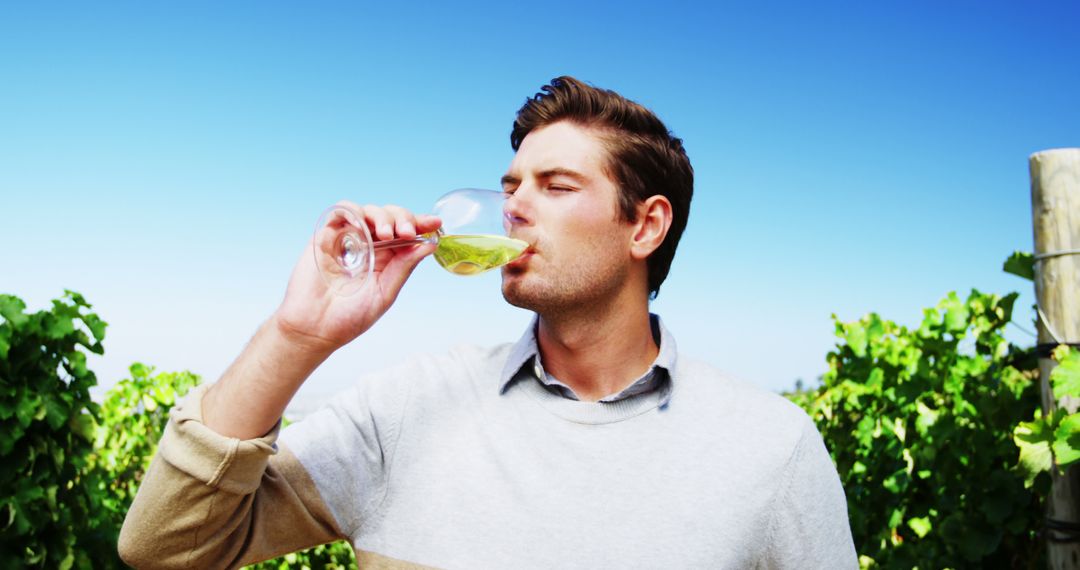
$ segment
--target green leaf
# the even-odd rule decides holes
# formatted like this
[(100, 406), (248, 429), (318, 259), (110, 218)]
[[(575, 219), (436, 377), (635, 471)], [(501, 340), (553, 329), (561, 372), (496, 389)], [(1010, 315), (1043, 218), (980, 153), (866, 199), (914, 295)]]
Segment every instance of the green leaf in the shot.
[(915, 422), (916, 428), (919, 434), (925, 436), (930, 429), (937, 421), (939, 416), (939, 412), (931, 408), (921, 401), (919, 401), (916, 406), (918, 415)]
[(1000, 542), (1002, 533), (999, 529), (984, 528), (980, 526), (974, 526), (967, 529), (960, 542), (960, 549), (965, 558), (971, 561), (975, 561), (993, 552), (998, 546)]
[[(0, 421), (8, 419), (15, 414), (16, 408), (15, 400), (12, 393), (12, 396), (0, 396)], [(2, 384), (2, 379), (0, 379), (0, 384)]]
[[(57, 446), (52, 449), (52, 456), (54, 463), (58, 469), (62, 468), (64, 462), (65, 456), (64, 447)], [(55, 495), (55, 490), (53, 490), (53, 495)]]
[(878, 422), (872, 417), (868, 415), (862, 417), (856, 425), (855, 428), (855, 434), (857, 439), (864, 445), (869, 445), (870, 441), (874, 438), (874, 434)]
[(893, 529), (897, 527), (902, 522), (904, 515), (904, 511), (901, 507), (901, 509), (893, 509), (888, 519), (887, 526), (889, 529)]
[(910, 478), (906, 469), (907, 468), (902, 468), (888, 477), (883, 481), (882, 486), (891, 493), (896, 494), (902, 494), (906, 489)]
[(90, 313), (83, 316), (83, 321), (91, 331), (93, 336), (96, 341), (101, 342), (104, 338), (107, 324), (94, 313)]
[(884, 372), (881, 368), (875, 367), (871, 372), (866, 382), (867, 387), (879, 390), (884, 381)]
[(52, 397), (47, 397), (44, 402), (45, 414), (45, 418), (50, 427), (54, 430), (58, 429), (67, 422), (69, 414), (69, 409), (60, 398)]
[(864, 326), (858, 322), (848, 324), (846, 328), (845, 339), (848, 345), (859, 358), (866, 356), (867, 342), (867, 332)]
[(1006, 259), (1003, 265), (1003, 270), (1007, 273), (1015, 275), (1028, 280), (1034, 280), (1034, 258), (1033, 253), (1016, 251)]
[(945, 300), (941, 302), (941, 307), (945, 312), (944, 323), (947, 330), (951, 332), (957, 332), (965, 330), (968, 324), (969, 312), (966, 304), (959, 299), (955, 292), (951, 292)]
[[(1005, 522), (1013, 512), (1013, 503), (1014, 497), (1007, 488), (997, 489), (993, 492), (987, 492), (983, 497), (979, 505), (979, 510), (985, 514), (988, 522), (994, 525), (999, 525)], [(994, 471), (994, 475), (1004, 473), (1000, 471)]]
[(48, 338), (53, 339), (61, 339), (75, 332), (75, 328), (72, 316), (57, 314), (50, 314), (46, 318), (44, 331)]
[(1058, 364), (1051, 373), (1050, 380), (1055, 398), (1060, 399), (1065, 396), (1080, 397), (1080, 352), (1065, 345), (1061, 345), (1054, 350), (1053, 355)]
[(65, 289), (64, 290), (65, 297), (69, 298), (76, 306), (82, 306), (87, 308), (91, 308), (91, 306), (80, 293), (71, 290)]
[(869, 315), (869, 324), (867, 327), (867, 338), (872, 343), (876, 343), (880, 342), (885, 333), (885, 325), (878, 315), (873, 313)]
[(30, 424), (37, 414), (41, 404), (41, 399), (39, 395), (35, 394), (24, 394), (21, 400), (17, 403), (15, 413), (17, 419), (24, 428), (30, 425)]
[(1019, 465), (1025, 475), (1025, 484), (1029, 487), (1038, 473), (1050, 470), (1053, 458), (1051, 448), (1053, 436), (1044, 419), (1040, 418), (1032, 422), (1021, 422), (1015, 429), (1013, 433), (1015, 443), (1019, 449)]
[(1080, 413), (1074, 413), (1063, 418), (1055, 430), (1052, 447), (1055, 460), (1059, 469), (1064, 469), (1080, 460)]
[(145, 380), (152, 374), (154, 369), (152, 366), (148, 366), (138, 362), (134, 362), (129, 368), (131, 379), (135, 381)]
[(908, 526), (921, 538), (925, 537), (932, 529), (932, 525), (930, 519), (927, 517), (916, 517), (908, 520)]
[(14, 447), (16, 442), (22, 437), (23, 433), (21, 429), (16, 425), (8, 429), (0, 430), (0, 457), (5, 457), (11, 452)]
[(1007, 322), (1011, 320), (1014, 305), (1019, 296), (1018, 292), (1013, 292), (1001, 298), (997, 305), (996, 310), (1003, 321), (1001, 325), (1002, 327)]
[(5, 294), (0, 294), (0, 317), (9, 322), (16, 327), (20, 326), (27, 321), (29, 317), (23, 313), (26, 307), (25, 303), (17, 297)]
[(45, 498), (45, 490), (39, 487), (29, 486), (25, 486), (16, 493), (17, 500), (22, 503), (28, 503)]
[(86, 365), (86, 358), (85, 354), (79, 351), (73, 351), (69, 353), (69, 366), (72, 373), (75, 377), (85, 377), (88, 373), (88, 369)]

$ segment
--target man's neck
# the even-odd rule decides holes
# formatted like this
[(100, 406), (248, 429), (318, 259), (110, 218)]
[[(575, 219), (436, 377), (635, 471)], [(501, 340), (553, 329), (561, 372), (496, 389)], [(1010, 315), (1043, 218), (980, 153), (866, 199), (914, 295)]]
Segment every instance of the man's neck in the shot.
[(537, 333), (537, 342), (546, 371), (568, 386), (584, 401), (595, 401), (624, 389), (647, 371), (657, 356), (659, 349), (653, 338), (647, 301), (641, 298), (640, 302), (619, 303), (615, 302), (594, 307), (590, 310), (556, 315), (540, 315)]

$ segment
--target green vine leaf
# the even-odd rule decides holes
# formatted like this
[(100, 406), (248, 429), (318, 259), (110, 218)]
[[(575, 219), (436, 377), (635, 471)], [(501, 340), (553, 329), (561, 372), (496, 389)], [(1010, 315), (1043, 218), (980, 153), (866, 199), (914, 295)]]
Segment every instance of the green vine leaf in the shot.
[(1006, 259), (1003, 265), (1003, 270), (1006, 272), (1028, 280), (1034, 280), (1034, 255), (1028, 252), (1016, 251)]
[(1051, 447), (1054, 440), (1053, 433), (1041, 418), (1031, 422), (1021, 422), (1015, 429), (1013, 433), (1015, 442), (1019, 449), (1019, 465), (1025, 475), (1025, 485), (1030, 487), (1036, 476), (1041, 472), (1049, 470), (1053, 463), (1053, 456)]
[(969, 313), (967, 305), (959, 299), (955, 292), (951, 292), (948, 296), (939, 306), (945, 313), (944, 323), (946, 328), (949, 332), (958, 332), (966, 329), (968, 325), (968, 321)]
[(26, 307), (25, 303), (17, 297), (5, 294), (0, 294), (0, 317), (15, 327), (20, 327), (25, 324), (29, 317), (23, 313)]
[(1059, 362), (1051, 373), (1050, 380), (1055, 398), (1059, 400), (1065, 396), (1080, 397), (1080, 352), (1065, 345), (1059, 345), (1053, 352), (1053, 358)]
[(932, 529), (932, 523), (928, 517), (916, 517), (908, 520), (908, 525), (916, 534), (920, 538), (925, 537)]
[(867, 332), (865, 327), (860, 323), (852, 323), (846, 327), (846, 333), (845, 337), (847, 344), (857, 356), (861, 357), (866, 355), (867, 341)]
[(1080, 460), (1080, 412), (1064, 417), (1054, 431), (1052, 449), (1058, 468), (1063, 470)]

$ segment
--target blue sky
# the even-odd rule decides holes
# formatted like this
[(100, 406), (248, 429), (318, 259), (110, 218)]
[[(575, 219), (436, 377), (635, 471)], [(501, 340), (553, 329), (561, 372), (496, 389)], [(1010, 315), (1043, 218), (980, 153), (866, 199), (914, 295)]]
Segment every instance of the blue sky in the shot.
[[(377, 4), (317, 2), (3, 3), (0, 8), (0, 291), (20, 295), (36, 310), (67, 288), (83, 292), (109, 324), (105, 358), (91, 360), (103, 386), (117, 381), (134, 360), (216, 378), (273, 309), (322, 209), (340, 199), (399, 204), (422, 211), (441, 193), (462, 186), (495, 187), (513, 155), (507, 139), (515, 110), (553, 76), (570, 74), (648, 105), (684, 140), (696, 172), (696, 192), (687, 232), (654, 309), (663, 316), (683, 351), (769, 389), (782, 390), (821, 374), (833, 340), (830, 313), (849, 321), (871, 311), (908, 324), (950, 290), (1023, 291), (1021, 321), (1030, 328), (1028, 284), (999, 270), (1012, 250), (1032, 248), (1027, 155), (1042, 149), (1080, 145), (1080, 66), (1075, 43), (1080, 3), (1054, 2), (570, 3)], [(516, 339), (530, 316), (502, 302), (496, 275), (460, 279), (425, 261), (387, 317), (365, 336), (336, 355), (303, 388), (312, 400), (414, 352), (440, 351), (459, 342), (488, 344)]]

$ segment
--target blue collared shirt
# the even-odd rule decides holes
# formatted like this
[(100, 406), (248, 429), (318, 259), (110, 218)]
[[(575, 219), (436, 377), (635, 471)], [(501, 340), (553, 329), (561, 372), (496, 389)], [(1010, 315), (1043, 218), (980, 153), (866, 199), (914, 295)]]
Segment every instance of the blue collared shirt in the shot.
[[(513, 383), (520, 381), (537, 381), (551, 392), (571, 400), (581, 400), (571, 388), (544, 370), (536, 338), (538, 320), (535, 316), (532, 323), (513, 347), (500, 379), (500, 393), (505, 393)], [(670, 397), (672, 380), (671, 373), (675, 365), (677, 351), (673, 339), (656, 314), (650, 314), (650, 321), (654, 340), (659, 346), (658, 355), (647, 371), (624, 389), (600, 399), (599, 403), (612, 403), (656, 390), (661, 390), (661, 406), (667, 403)]]

